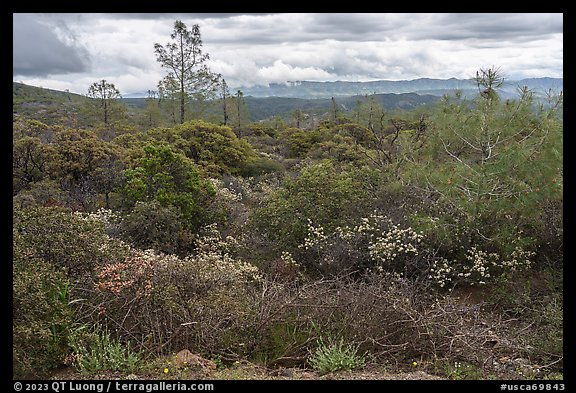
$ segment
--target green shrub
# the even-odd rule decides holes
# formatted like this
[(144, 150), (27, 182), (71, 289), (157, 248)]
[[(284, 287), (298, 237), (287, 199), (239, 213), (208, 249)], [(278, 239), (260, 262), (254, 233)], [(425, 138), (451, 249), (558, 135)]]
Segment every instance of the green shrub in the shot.
[(281, 136), (287, 148), (287, 157), (293, 158), (298, 157), (304, 157), (308, 151), (314, 144), (319, 142), (322, 140), (322, 136), (321, 132), (317, 130), (309, 131), (305, 131), (295, 128), (288, 128), (282, 132)]
[(13, 303), (14, 375), (32, 374), (61, 366), (68, 351), (68, 341), (69, 329), (75, 318), (72, 306), (71, 293), (79, 289), (79, 283), (89, 282), (94, 269), (105, 262), (123, 258), (126, 248), (106, 235), (102, 222), (59, 208), (38, 207), (22, 209), (15, 207), (13, 214)]
[(73, 313), (69, 305), (69, 292), (66, 276), (62, 270), (39, 258), (31, 256), (22, 247), (16, 233), (13, 260), (13, 309), (12, 313), (13, 327), (13, 374), (15, 378), (39, 377), (41, 373), (61, 366), (68, 349), (67, 344), (68, 332), (73, 320)]
[[(552, 364), (551, 370), (557, 371), (562, 369), (563, 347), (563, 286), (562, 272), (554, 269), (546, 269), (521, 275), (517, 274), (508, 280), (500, 280), (489, 293), (489, 300), (493, 307), (500, 312), (522, 321), (518, 328), (518, 335), (525, 341), (526, 354), (540, 364)], [(530, 326), (530, 329), (524, 329), (525, 324)]]
[(318, 346), (315, 351), (308, 360), (311, 366), (318, 371), (325, 373), (341, 370), (351, 370), (363, 367), (365, 364), (365, 355), (358, 355), (358, 347), (351, 344), (345, 344), (342, 338), (339, 341), (331, 340), (324, 342), (322, 338), (318, 342)]
[(216, 169), (208, 173), (213, 175), (224, 174), (236, 174), (244, 164), (251, 161), (256, 158), (256, 153), (248, 142), (243, 139), (238, 139), (230, 127), (216, 125), (202, 121), (196, 120), (183, 123), (174, 127), (175, 132), (188, 142), (189, 146), (185, 154), (196, 161), (200, 166), (211, 165)]
[(49, 160), (51, 151), (49, 145), (43, 144), (39, 138), (26, 136), (18, 138), (15, 134), (13, 137), (13, 193), (15, 194), (28, 187), (29, 184), (40, 181), (46, 176), (46, 172), (44, 168)]
[(280, 162), (267, 158), (262, 157), (255, 160), (244, 165), (242, 169), (240, 174), (245, 177), (252, 177), (259, 176), (264, 174), (276, 172), (280, 172), (284, 170), (284, 168)]
[[(345, 225), (356, 219), (366, 208), (372, 183), (378, 175), (377, 171), (347, 167), (340, 167), (329, 161), (325, 160), (305, 167), (296, 178), (286, 177), (283, 185), (266, 200), (262, 207), (256, 210), (251, 217), (252, 229), (266, 236), (268, 240), (278, 243), (279, 249), (292, 253), (298, 252), (298, 245), (302, 244), (307, 234), (308, 219), (312, 220), (316, 225), (321, 226), (327, 231), (333, 231), (336, 227)], [(315, 268), (314, 261), (305, 261)]]
[(64, 268), (71, 278), (86, 278), (96, 267), (106, 262), (123, 258), (126, 249), (116, 240), (109, 238), (102, 222), (81, 215), (62, 208), (48, 207), (37, 207), (22, 209), (14, 207), (13, 216), (13, 230), (23, 252), (33, 256), (53, 265), (57, 269)]
[(132, 245), (141, 249), (153, 249), (167, 253), (175, 253), (180, 251), (179, 242), (180, 236), (184, 230), (182, 224), (179, 219), (177, 211), (173, 206), (163, 206), (158, 202), (153, 200), (148, 202), (137, 202), (131, 212), (123, 216), (117, 226), (118, 236)]
[(14, 206), (24, 207), (39, 206), (64, 206), (68, 198), (67, 193), (61, 189), (59, 184), (57, 181), (49, 179), (43, 179), (43, 180), (28, 184), (28, 187), (19, 191), (18, 194), (13, 197)]
[(202, 177), (199, 169), (194, 161), (177, 152), (168, 145), (158, 145), (148, 144), (144, 149), (144, 156), (139, 159), (135, 167), (124, 171), (126, 178), (125, 184), (119, 190), (123, 200), (123, 207), (129, 210), (133, 209), (137, 202), (145, 202), (156, 201), (164, 207), (172, 207), (176, 210), (178, 217), (184, 228), (197, 230), (206, 223), (206, 209), (209, 205), (215, 193), (211, 183)]
[(70, 346), (73, 351), (74, 364), (80, 372), (90, 374), (102, 371), (109, 371), (132, 372), (138, 368), (142, 360), (140, 354), (134, 351), (130, 348), (130, 343), (124, 345), (114, 340), (110, 337), (110, 333), (96, 326), (92, 329), (84, 325), (72, 330), (70, 336)]
[(561, 96), (553, 99), (558, 101), (549, 109), (536, 109), (533, 93), (526, 89), (521, 89), (518, 99), (503, 101), (482, 96), (471, 102), (458, 95), (451, 97), (446, 96), (429, 117), (421, 148), (414, 152), (414, 159), (406, 160), (402, 174), (405, 183), (427, 192), (427, 202), (419, 212), (434, 222), (434, 232), (449, 240), (430, 245), (434, 249), (439, 249), (438, 255), (448, 260), (447, 265), (454, 265), (467, 259), (467, 253), (477, 254), (477, 250), (500, 259), (498, 263), (530, 260), (531, 264), (546, 260), (533, 252), (550, 252), (549, 259), (556, 259), (562, 243), (562, 222), (560, 213), (562, 204), (563, 124), (557, 113), (562, 104)]

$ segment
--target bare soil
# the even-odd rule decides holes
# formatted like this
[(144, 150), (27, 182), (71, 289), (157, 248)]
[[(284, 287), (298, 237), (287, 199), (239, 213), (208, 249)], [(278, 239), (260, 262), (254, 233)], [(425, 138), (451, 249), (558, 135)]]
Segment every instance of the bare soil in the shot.
[(324, 374), (311, 370), (293, 368), (271, 369), (245, 362), (234, 366), (215, 370), (194, 371), (185, 369), (173, 370), (152, 370), (130, 374), (114, 372), (106, 372), (95, 374), (83, 374), (70, 367), (58, 370), (49, 377), (50, 380), (81, 380), (85, 379), (94, 380), (443, 380), (447, 379), (419, 370), (410, 372), (400, 373), (385, 372), (385, 370), (373, 368), (351, 371), (341, 371)]

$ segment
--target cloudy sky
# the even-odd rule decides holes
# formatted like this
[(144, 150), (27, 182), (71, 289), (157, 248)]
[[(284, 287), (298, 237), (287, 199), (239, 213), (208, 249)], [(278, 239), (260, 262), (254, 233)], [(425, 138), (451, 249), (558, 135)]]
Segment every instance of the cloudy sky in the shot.
[(169, 43), (175, 20), (181, 20), (189, 26), (198, 23), (202, 36), (204, 52), (210, 55), (210, 68), (224, 77), (232, 88), (298, 80), (329, 81), (409, 80), (423, 77), (434, 78), (469, 78), (481, 67), (499, 66), (509, 80), (530, 77), (563, 77), (563, 15), (536, 13), (502, 14), (409, 14), (393, 13), (349, 14), (345, 13), (213, 14), (38, 14), (13, 14), (13, 80), (32, 85), (84, 94), (92, 83), (102, 79), (115, 84), (124, 96), (157, 88), (157, 83), (167, 72), (156, 62), (153, 43)]

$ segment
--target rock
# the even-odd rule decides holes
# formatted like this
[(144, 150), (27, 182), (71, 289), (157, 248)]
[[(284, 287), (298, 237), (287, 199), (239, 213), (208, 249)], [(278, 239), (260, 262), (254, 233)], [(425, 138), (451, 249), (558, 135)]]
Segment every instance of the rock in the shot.
[(78, 355), (74, 354), (67, 354), (63, 362), (65, 366), (71, 366), (75, 363), (78, 362)]
[(423, 371), (417, 371), (409, 373), (408, 373), (398, 379), (407, 380), (439, 380), (443, 378), (430, 374), (429, 374)]
[(183, 349), (177, 353), (175, 357), (174, 364), (176, 367), (181, 368), (188, 367), (192, 369), (196, 369), (204, 371), (215, 370), (217, 365), (212, 361), (204, 358), (198, 355), (194, 354), (188, 349)]
[(541, 373), (539, 366), (531, 364), (529, 360), (522, 358), (517, 358), (513, 360), (516, 367), (516, 371), (521, 375), (530, 379)]

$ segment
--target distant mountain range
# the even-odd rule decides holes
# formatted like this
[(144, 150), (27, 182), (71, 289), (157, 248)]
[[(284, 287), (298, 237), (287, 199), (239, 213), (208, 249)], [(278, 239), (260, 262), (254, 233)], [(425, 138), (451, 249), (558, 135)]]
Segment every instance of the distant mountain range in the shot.
[[(13, 82), (13, 113), (23, 115), (53, 124), (72, 124), (70, 114), (78, 114), (81, 103), (90, 99), (84, 96), (73, 93), (38, 87)], [(244, 100), (252, 121), (258, 121), (276, 116), (290, 117), (294, 111), (299, 110), (307, 113), (319, 115), (331, 111), (333, 104), (331, 98), (258, 97), (245, 96)], [(405, 93), (397, 94), (391, 93), (373, 95), (376, 100), (385, 108), (389, 110), (400, 109), (411, 109), (438, 101), (440, 97), (427, 94)], [(366, 98), (361, 96), (338, 96), (335, 101), (340, 110), (347, 111), (353, 110), (359, 102)], [(142, 110), (146, 107), (146, 98), (139, 98), (130, 97), (121, 99), (129, 108), (133, 108), (132, 112)], [(206, 108), (206, 113), (220, 115), (221, 105), (215, 101)]]
[[(331, 98), (305, 98), (283, 97), (255, 97), (249, 96), (244, 98), (251, 118), (254, 121), (265, 119), (279, 115), (285, 117), (291, 114), (296, 110), (300, 110), (306, 113), (311, 113), (320, 114), (331, 111), (333, 107), (333, 103)], [(382, 107), (388, 110), (404, 109), (409, 110), (423, 105), (432, 104), (440, 99), (440, 97), (428, 94), (404, 93), (390, 93), (388, 94), (377, 94), (371, 95)], [(357, 96), (341, 96), (335, 97), (335, 101), (339, 109), (345, 112), (354, 110), (359, 102), (365, 101), (365, 96), (355, 95)]]
[[(350, 111), (368, 95), (373, 96), (388, 110), (403, 109), (407, 110), (436, 102), (445, 94), (452, 94), (459, 89), (465, 98), (473, 98), (479, 94), (474, 81), (454, 78), (446, 79), (436, 79), (422, 78), (412, 80), (396, 81), (385, 80), (368, 82), (317, 82), (305, 81), (241, 88), (252, 121), (257, 121), (276, 116), (288, 117), (296, 110), (318, 114), (326, 113), (331, 110), (333, 104), (330, 98), (334, 97), (338, 106), (345, 111)], [(81, 102), (88, 99), (84, 96), (71, 93), (31, 86), (13, 82), (13, 112), (44, 119), (51, 118), (53, 122), (67, 122), (71, 113), (77, 113)], [(498, 91), (502, 98), (518, 98), (518, 87), (526, 86), (534, 91), (537, 97), (543, 97), (549, 89), (558, 92), (563, 89), (563, 78), (552, 78), (545, 77), (506, 81)], [(140, 111), (146, 104), (145, 98), (136, 94), (126, 94), (122, 100), (130, 107)], [(208, 110), (208, 113), (219, 113), (220, 105), (215, 102)]]
[[(313, 98), (329, 98), (333, 97), (377, 94), (400, 93), (416, 93), (420, 95), (425, 94), (440, 96), (452, 93), (456, 90), (461, 90), (464, 96), (471, 97), (478, 94), (477, 86), (473, 80), (452, 78), (444, 79), (418, 78), (420, 79), (394, 81), (384, 80), (365, 82), (348, 82), (344, 81), (326, 82), (301, 81), (282, 83), (273, 83), (267, 86), (239, 87), (245, 96), (260, 97), (279, 97), (302, 98), (308, 99)], [(549, 88), (557, 92), (563, 89), (563, 78), (554, 78), (544, 77), (542, 78), (531, 78), (519, 80), (505, 80), (504, 84), (499, 90), (502, 97), (507, 98), (516, 97), (518, 87), (526, 86), (534, 90), (536, 94), (544, 94)]]

